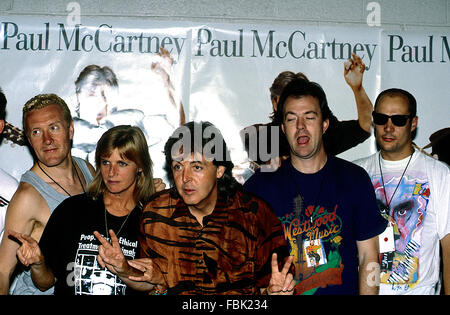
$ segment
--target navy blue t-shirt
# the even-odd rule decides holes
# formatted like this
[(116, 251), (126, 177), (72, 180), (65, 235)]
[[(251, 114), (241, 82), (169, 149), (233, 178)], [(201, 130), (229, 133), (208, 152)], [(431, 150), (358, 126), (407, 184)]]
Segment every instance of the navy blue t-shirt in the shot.
[(367, 174), (360, 166), (329, 155), (325, 166), (316, 174), (304, 174), (296, 170), (289, 159), (283, 162), (280, 168), (274, 172), (258, 172), (248, 179), (244, 186), (245, 189), (266, 200), (273, 208), (283, 225), (286, 240), (294, 257), (296, 288), (296, 294), (359, 294), (357, 241), (367, 240), (383, 232), (388, 222), (379, 214), (373, 187)]

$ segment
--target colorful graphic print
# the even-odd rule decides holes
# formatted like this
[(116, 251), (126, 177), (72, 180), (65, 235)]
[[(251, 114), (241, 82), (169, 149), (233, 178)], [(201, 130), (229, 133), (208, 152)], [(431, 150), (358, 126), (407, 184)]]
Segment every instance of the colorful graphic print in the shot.
[[(400, 289), (407, 290), (415, 287), (419, 278), (419, 255), (422, 242), (422, 234), (424, 222), (427, 212), (427, 206), (429, 201), (430, 193), (428, 182), (425, 180), (421, 180), (419, 175), (415, 174), (407, 174), (409, 177), (404, 177), (394, 196), (392, 196), (400, 179), (399, 176), (393, 176), (389, 174), (384, 175), (385, 190), (383, 187), (380, 176), (372, 179), (381, 213), (388, 220), (394, 223), (394, 229), (395, 251), (380, 254), (381, 272), (381, 283), (386, 284), (391, 284), (395, 290)], [(390, 203), (390, 207), (386, 207), (386, 198)]]
[(329, 209), (319, 206), (307, 206), (304, 211), (299, 211), (298, 215), (294, 211), (279, 218), (283, 225), (285, 237), (289, 244), (291, 253), (294, 257), (294, 262), (296, 273), (295, 278), (297, 282), (296, 289), (296, 294), (314, 294), (320, 287), (324, 288), (329, 285), (338, 285), (342, 284), (342, 279), (341, 275), (343, 270), (342, 259), (338, 251), (342, 238), (340, 234), (342, 227), (342, 219), (336, 214), (337, 208), (337, 204), (333, 209)]

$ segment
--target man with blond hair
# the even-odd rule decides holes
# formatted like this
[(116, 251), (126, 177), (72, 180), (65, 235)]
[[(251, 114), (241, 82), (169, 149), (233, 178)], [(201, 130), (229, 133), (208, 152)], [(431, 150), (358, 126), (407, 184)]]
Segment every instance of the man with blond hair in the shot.
[[(41, 94), (32, 98), (23, 107), (23, 122), (24, 132), (32, 149), (34, 160), (33, 167), (22, 175), (19, 186), (9, 205), (6, 217), (5, 231), (11, 230), (28, 235), (39, 241), (45, 226), (53, 210), (67, 197), (83, 193), (91, 180), (94, 169), (90, 164), (83, 160), (71, 156), (71, 142), (74, 132), (73, 122), (70, 111), (64, 100), (54, 94)], [(52, 288), (43, 293), (35, 287), (28, 271), (20, 271), (10, 290), (10, 281), (18, 262), (16, 252), (20, 244), (4, 233), (0, 248), (0, 294), (19, 294), (52, 294)]]

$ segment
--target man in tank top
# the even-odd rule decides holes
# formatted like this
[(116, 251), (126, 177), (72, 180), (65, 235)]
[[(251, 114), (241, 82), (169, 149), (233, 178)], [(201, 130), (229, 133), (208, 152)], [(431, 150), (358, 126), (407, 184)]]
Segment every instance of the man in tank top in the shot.
[(17, 241), (10, 237), (7, 231), (12, 230), (32, 236), (35, 240), (39, 241), (45, 226), (52, 212), (58, 204), (68, 197), (83, 193), (91, 180), (94, 169), (90, 164), (83, 160), (71, 157), (71, 142), (74, 132), (73, 123), (70, 111), (64, 100), (54, 94), (42, 94), (34, 97), (25, 104), (23, 110), (23, 121), (24, 131), (32, 148), (35, 162), (32, 168), (23, 174), (18, 188), (10, 203), (6, 217), (5, 232), (0, 247), (0, 294), (29, 294), (52, 294), (52, 288), (44, 292), (39, 291), (33, 284), (29, 273), (18, 270), (19, 274), (10, 289), (10, 281), (18, 263), (16, 252), (20, 245)]

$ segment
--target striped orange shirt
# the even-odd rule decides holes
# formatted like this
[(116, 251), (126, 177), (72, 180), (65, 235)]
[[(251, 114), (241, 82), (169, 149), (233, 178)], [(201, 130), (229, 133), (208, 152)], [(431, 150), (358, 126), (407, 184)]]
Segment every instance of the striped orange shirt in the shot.
[(280, 262), (289, 255), (281, 224), (267, 203), (247, 192), (238, 192), (226, 202), (219, 197), (214, 210), (211, 214), (203, 218), (203, 227), (191, 213), (181, 198), (174, 197), (170, 190), (165, 190), (157, 195), (144, 209), (141, 227), (141, 237), (142, 257), (152, 258), (154, 263), (160, 269), (169, 288), (168, 294), (259, 294), (259, 288), (266, 288), (270, 279), (272, 253), (277, 252)]

